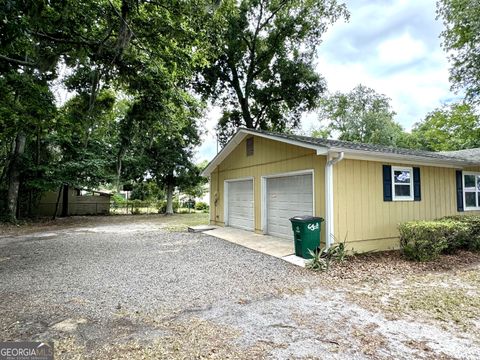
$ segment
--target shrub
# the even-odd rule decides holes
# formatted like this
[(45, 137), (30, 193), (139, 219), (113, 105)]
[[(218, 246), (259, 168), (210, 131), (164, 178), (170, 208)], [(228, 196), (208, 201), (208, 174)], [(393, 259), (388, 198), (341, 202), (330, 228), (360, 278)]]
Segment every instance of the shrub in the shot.
[(131, 210), (132, 215), (137, 215), (141, 214), (141, 212), (140, 208), (144, 207), (145, 205), (145, 203), (141, 200), (136, 199), (131, 201), (130, 202), (132, 208), (132, 212)]
[(475, 251), (480, 251), (480, 215), (467, 215), (463, 216), (456, 216), (446, 217), (442, 220), (454, 220), (459, 222), (463, 224), (467, 228), (467, 232), (465, 236), (465, 241), (464, 248), (468, 250)]
[(436, 258), (448, 247), (448, 243), (446, 235), (446, 227), (442, 222), (432, 221), (413, 221), (404, 223), (399, 226), (400, 240), (400, 245), (403, 253), (409, 260), (422, 261), (428, 261)]
[(116, 204), (125, 204), (127, 201), (122, 195), (118, 194), (113, 194), (111, 200)]
[(200, 211), (203, 210), (207, 210), (209, 209), (209, 205), (205, 202), (197, 202), (195, 206), (195, 209)]
[(437, 220), (429, 221), (412, 221), (399, 225), (400, 239), (400, 245), (403, 252), (406, 257), (411, 260), (422, 261), (428, 261), (437, 258), (441, 253), (445, 253), (449, 254), (454, 253), (460, 249), (475, 250), (480, 250), (480, 217), (460, 216), (448, 217)]

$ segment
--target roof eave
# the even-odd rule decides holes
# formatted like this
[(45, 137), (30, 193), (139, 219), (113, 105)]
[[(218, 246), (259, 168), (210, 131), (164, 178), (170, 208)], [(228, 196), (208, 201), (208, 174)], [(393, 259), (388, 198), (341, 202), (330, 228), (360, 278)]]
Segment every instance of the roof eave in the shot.
[(292, 145), (310, 149), (315, 150), (317, 155), (323, 155), (327, 154), (329, 149), (327, 147), (318, 145), (311, 144), (304, 142), (285, 138), (281, 136), (276, 136), (254, 131), (244, 128), (240, 128), (237, 132), (207, 166), (202, 172), (201, 175), (207, 178), (215, 169), (233, 150), (246, 136), (251, 135), (269, 139), (271, 140), (280, 141)]
[(363, 150), (358, 150), (339, 147), (331, 148), (330, 151), (335, 152), (345, 152), (345, 158), (356, 159), (363, 159), (368, 160), (368, 159), (380, 161), (397, 161), (399, 162), (430, 166), (435, 165), (445, 167), (462, 168), (468, 166), (478, 166), (478, 163), (460, 159), (443, 159), (417, 155), (395, 154), (397, 153), (378, 152)]

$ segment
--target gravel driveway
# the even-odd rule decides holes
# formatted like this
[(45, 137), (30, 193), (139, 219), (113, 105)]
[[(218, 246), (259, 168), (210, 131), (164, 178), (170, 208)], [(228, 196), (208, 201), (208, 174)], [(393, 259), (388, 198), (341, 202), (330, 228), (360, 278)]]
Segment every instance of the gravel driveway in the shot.
[(453, 334), (432, 325), (403, 320), (388, 320), (382, 314), (369, 311), (347, 301), (341, 291), (328, 290), (318, 285), (318, 275), (280, 260), (206, 235), (167, 231), (162, 226), (132, 221), (116, 224), (103, 224), (10, 237), (0, 238), (0, 340), (55, 340), (58, 358), (200, 358), (380, 358), (442, 357), (479, 358), (480, 352), (479, 343), (467, 334)]

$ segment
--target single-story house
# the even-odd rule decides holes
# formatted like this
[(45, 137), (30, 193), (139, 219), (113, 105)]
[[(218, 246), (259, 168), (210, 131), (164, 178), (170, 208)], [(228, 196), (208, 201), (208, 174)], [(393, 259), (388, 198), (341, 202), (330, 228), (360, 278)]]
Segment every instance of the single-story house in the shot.
[[(55, 212), (57, 207), (57, 216), (92, 215), (109, 214), (110, 206), (111, 194), (107, 192), (103, 191), (81, 189), (76, 187), (70, 187), (65, 185), (60, 192), (54, 191), (44, 192), (41, 196), (39, 200), (32, 209), (32, 213), (37, 216), (47, 216), (51, 217)], [(58, 208), (57, 206), (58, 199)]]
[(329, 247), (332, 243), (346, 241), (348, 249), (358, 252), (399, 248), (398, 225), (403, 222), (416, 219), (434, 219), (449, 215), (480, 213), (480, 149), (448, 153), (429, 152), (269, 132), (241, 128), (202, 172), (210, 178), (210, 224), (235, 227), (264, 234), (293, 239), (289, 218), (296, 215), (315, 215), (325, 219), (322, 230), (322, 241)]

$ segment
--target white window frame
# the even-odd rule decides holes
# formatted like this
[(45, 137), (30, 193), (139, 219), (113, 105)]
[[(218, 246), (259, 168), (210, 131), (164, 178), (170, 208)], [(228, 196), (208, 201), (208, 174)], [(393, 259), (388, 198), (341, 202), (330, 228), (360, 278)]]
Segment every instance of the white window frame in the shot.
[[(480, 210), (480, 202), (478, 198), (480, 191), (478, 187), (480, 172), (473, 172), (463, 171), (462, 174), (463, 201), (464, 207), (464, 211), (476, 211)], [(471, 175), (475, 176), (475, 190), (473, 191), (472, 190), (468, 191), (466, 190), (465, 185), (465, 176), (467, 175)], [(466, 193), (468, 192), (474, 192), (475, 194), (475, 198), (478, 206), (474, 207), (467, 207), (466, 200)]]
[[(392, 200), (395, 201), (414, 201), (414, 194), (413, 173), (413, 167), (404, 167), (392, 166), (391, 172), (392, 182)], [(397, 184), (395, 182), (395, 171), (408, 171), (410, 174), (410, 180), (409, 184), (405, 183)], [(396, 196), (395, 193), (395, 185), (401, 185), (405, 186), (409, 185), (410, 187), (410, 195), (408, 196)]]

